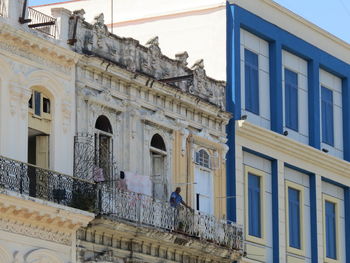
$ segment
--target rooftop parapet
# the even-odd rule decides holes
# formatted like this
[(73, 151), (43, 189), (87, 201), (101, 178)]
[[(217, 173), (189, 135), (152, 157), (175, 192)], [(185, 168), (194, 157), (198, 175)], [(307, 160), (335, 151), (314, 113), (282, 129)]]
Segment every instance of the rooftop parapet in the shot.
[(104, 22), (104, 14), (97, 15), (93, 24), (87, 23), (84, 19), (84, 10), (73, 11), (69, 24), (69, 38), (68, 43), (72, 45), (75, 51), (82, 54), (97, 56), (114, 63), (132, 72), (149, 76), (159, 81), (175, 86), (185, 92), (196, 96), (225, 110), (225, 82), (212, 79), (207, 76), (204, 67), (204, 63), (202, 59), (197, 61), (191, 68), (187, 68), (187, 52), (180, 53), (176, 55), (176, 59), (171, 59), (163, 55), (159, 46), (159, 40), (157, 36), (147, 41), (146, 46), (141, 45), (137, 40), (130, 38), (122, 38), (110, 33)]

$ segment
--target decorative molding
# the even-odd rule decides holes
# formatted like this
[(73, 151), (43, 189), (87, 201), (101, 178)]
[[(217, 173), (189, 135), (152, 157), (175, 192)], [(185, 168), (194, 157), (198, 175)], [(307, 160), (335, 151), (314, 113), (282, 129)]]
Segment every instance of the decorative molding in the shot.
[[(310, 146), (298, 142), (285, 136), (276, 133), (248, 122), (244, 122), (241, 127), (236, 126), (237, 139), (242, 138), (246, 139), (249, 143), (257, 146), (262, 145), (268, 147), (271, 152), (276, 150), (276, 154), (283, 153), (289, 156), (289, 162), (291, 162), (291, 156), (297, 160), (301, 160), (318, 169), (324, 169), (331, 172), (330, 174), (336, 174), (341, 176), (344, 178), (349, 178), (350, 163), (332, 156)], [(301, 167), (301, 162), (294, 165)], [(278, 159), (281, 156), (270, 156)], [(259, 151), (259, 148), (254, 149), (255, 150)]]
[[(130, 38), (121, 38), (108, 32), (107, 27), (104, 23), (104, 18), (103, 13), (96, 17), (94, 23), (90, 24), (84, 21), (79, 14), (72, 13), (77, 19), (70, 19), (70, 35), (78, 20), (77, 24), (75, 49), (78, 53), (96, 57), (103, 60), (102, 64), (106, 63), (108, 67), (104, 70), (109, 74), (109, 66), (113, 64), (126, 69), (131, 73), (135, 74), (135, 78), (139, 75), (150, 77), (145, 86), (152, 87), (154, 83), (169, 83), (180, 91), (193, 95), (202, 100), (215, 106), (221, 110), (225, 110), (225, 89), (226, 83), (222, 81), (218, 81), (207, 77), (204, 67), (203, 59), (197, 62), (192, 69), (186, 67), (188, 55), (187, 52), (180, 53), (176, 55), (176, 59), (171, 59), (163, 55), (159, 46), (159, 39), (157, 36), (150, 39), (145, 46), (140, 45), (138, 41)], [(183, 80), (176, 79), (186, 76)], [(175, 81), (169, 80), (169, 78), (175, 78)]]
[(37, 226), (18, 222), (14, 220), (8, 219), (0, 218), (0, 228), (1, 230), (9, 232), (27, 236), (40, 239), (54, 242), (66, 245), (71, 245), (73, 236), (71, 232), (63, 232), (55, 231), (51, 229), (42, 227), (43, 226)]
[[(74, 60), (68, 60), (68, 62), (59, 57), (51, 52), (51, 53), (46, 49), (41, 50), (38, 45), (32, 45), (26, 40), (6, 34), (3, 34), (0, 30), (0, 49), (13, 54), (14, 55), (22, 57), (37, 63), (46, 68), (54, 69), (66, 75), (70, 74), (74, 67)], [(58, 59), (51, 59), (55, 57), (55, 55)]]

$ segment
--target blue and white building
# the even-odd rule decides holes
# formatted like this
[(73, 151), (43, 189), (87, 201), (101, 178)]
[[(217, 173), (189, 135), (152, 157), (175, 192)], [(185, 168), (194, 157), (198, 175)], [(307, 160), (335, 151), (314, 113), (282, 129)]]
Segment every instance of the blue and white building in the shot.
[(233, 1), (227, 4), (227, 107), (235, 116), (228, 127), (229, 141), (227, 184), (227, 196), (236, 196), (236, 199), (228, 199), (228, 218), (241, 223), (245, 226), (247, 262), (350, 262), (350, 150), (349, 146), (350, 132), (350, 67), (349, 62), (350, 46), (326, 32), (273, 2), (272, 1)]
[[(227, 82), (226, 107), (234, 116), (228, 127), (227, 183), (227, 219), (244, 225), (246, 254), (240, 262), (254, 262), (293, 263), (350, 262), (350, 65), (350, 45), (270, 0), (203, 0), (200, 5), (197, 1), (178, 0), (174, 1), (148, 0), (146, 6), (145, 1), (137, 0), (132, 2), (119, 0), (115, 13), (115, 20), (111, 19), (111, 27), (120, 35), (137, 38), (144, 42), (156, 33), (166, 54), (172, 55), (177, 51), (188, 50), (190, 64), (200, 56), (204, 58), (207, 73), (217, 78), (225, 78)], [(69, 1), (59, 5), (68, 8), (78, 5), (83, 6), (81, 1)], [(86, 8), (95, 8), (92, 0), (86, 2)]]

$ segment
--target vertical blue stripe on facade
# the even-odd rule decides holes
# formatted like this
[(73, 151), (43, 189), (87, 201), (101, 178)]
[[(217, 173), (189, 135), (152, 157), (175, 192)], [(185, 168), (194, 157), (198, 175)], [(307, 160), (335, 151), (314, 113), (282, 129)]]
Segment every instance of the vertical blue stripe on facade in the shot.
[(279, 263), (279, 205), (278, 178), (278, 161), (276, 160), (272, 160), (271, 162), (272, 168), (271, 172), (272, 182), (272, 215), (273, 245), (273, 263)]
[(308, 107), (309, 115), (308, 113), (309, 119), (309, 145), (315, 148), (320, 149), (321, 136), (320, 133), (320, 99), (319, 76), (319, 64), (317, 61), (313, 60), (308, 62)]
[(269, 42), (269, 53), (270, 85), (270, 110), (271, 126), (271, 130), (281, 134), (283, 133), (283, 113), (282, 78), (282, 50), (281, 43), (277, 41)]
[(317, 225), (317, 205), (316, 184), (316, 176), (315, 174), (311, 174), (309, 175), (310, 191), (310, 222), (311, 242), (311, 262), (314, 263), (318, 263), (318, 246)]
[(350, 80), (349, 82), (350, 74), (348, 77), (343, 79), (342, 82), (342, 99), (343, 119), (343, 142), (344, 148), (343, 146), (344, 156), (344, 160), (349, 161), (350, 161), (350, 146), (349, 148), (350, 142)]
[[(240, 26), (234, 22), (234, 7), (227, 3), (226, 8), (226, 14), (227, 20), (226, 24), (227, 28), (227, 53), (227, 77), (226, 100), (226, 104), (227, 110), (233, 114), (233, 118), (229, 122), (226, 129), (228, 139), (227, 143), (229, 150), (227, 154), (226, 173), (226, 184), (227, 196), (236, 196), (236, 186), (235, 141), (235, 121), (241, 117), (240, 88), (234, 88), (238, 85), (240, 85), (240, 34), (239, 30)], [(236, 223), (236, 198), (227, 198), (227, 219)]]

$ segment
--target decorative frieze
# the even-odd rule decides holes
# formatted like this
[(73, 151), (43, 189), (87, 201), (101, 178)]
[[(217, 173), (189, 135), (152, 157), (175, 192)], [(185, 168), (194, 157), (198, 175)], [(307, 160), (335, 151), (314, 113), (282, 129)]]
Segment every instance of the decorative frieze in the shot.
[(67, 245), (71, 245), (72, 241), (72, 232), (64, 232), (42, 227), (42, 226), (26, 224), (13, 220), (2, 218), (0, 218), (0, 228), (1, 230), (22, 235), (40, 239), (54, 242)]
[[(222, 110), (225, 110), (225, 82), (217, 81), (207, 77), (204, 67), (204, 63), (202, 59), (195, 63), (191, 69), (186, 67), (188, 55), (187, 52), (176, 54), (176, 59), (171, 59), (163, 55), (159, 46), (159, 39), (157, 36), (150, 39), (145, 46), (140, 45), (138, 41), (130, 38), (121, 38), (115, 35), (109, 33), (107, 27), (104, 23), (104, 18), (103, 13), (96, 17), (94, 23), (90, 24), (84, 21), (81, 12), (73, 12), (73, 19), (70, 19), (70, 33), (72, 38), (75, 26), (76, 28), (76, 40), (74, 50), (82, 54), (92, 55), (103, 59), (109, 62), (122, 67), (134, 73), (152, 77), (152, 80), (145, 85), (152, 88), (154, 81), (162, 81), (175, 87), (182, 91), (196, 96), (204, 101), (212, 103)], [(102, 77), (99, 73), (98, 77)]]

